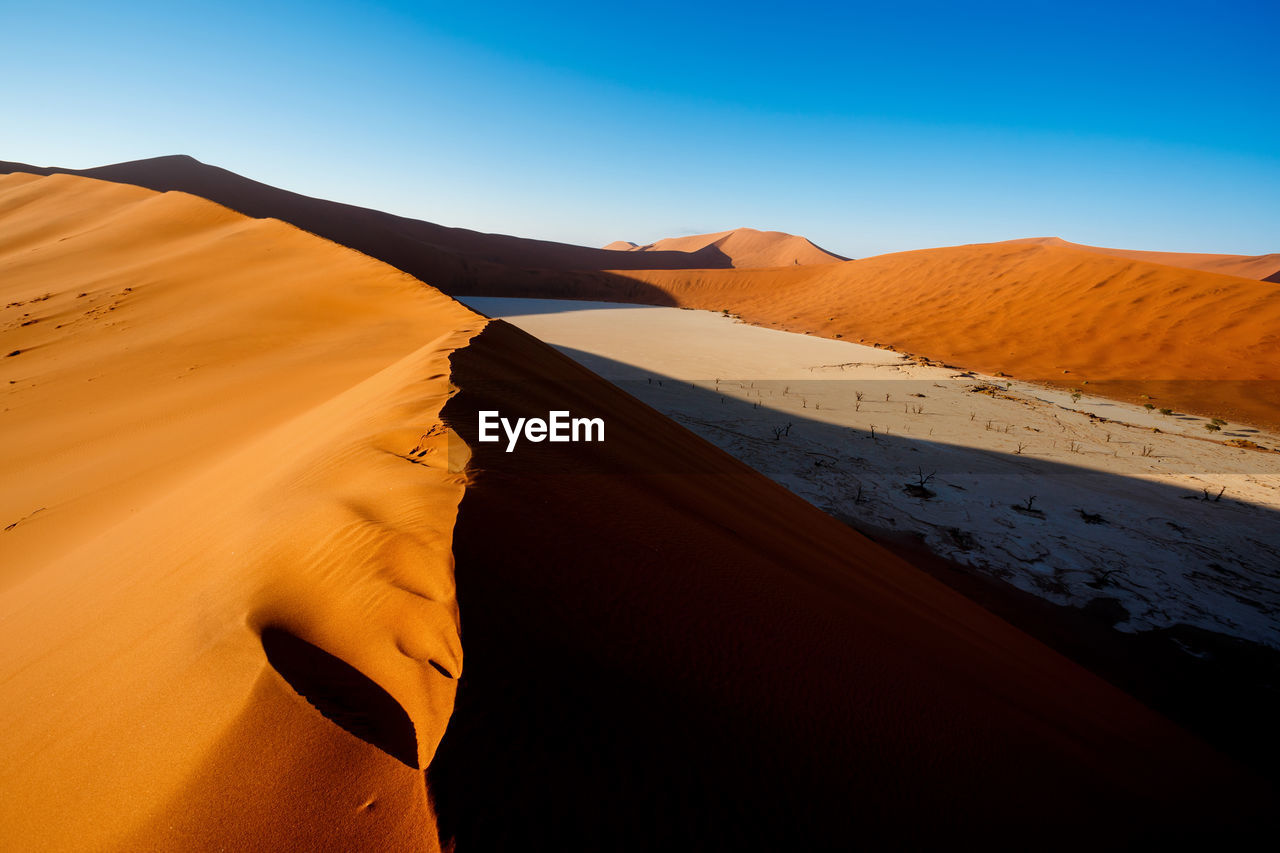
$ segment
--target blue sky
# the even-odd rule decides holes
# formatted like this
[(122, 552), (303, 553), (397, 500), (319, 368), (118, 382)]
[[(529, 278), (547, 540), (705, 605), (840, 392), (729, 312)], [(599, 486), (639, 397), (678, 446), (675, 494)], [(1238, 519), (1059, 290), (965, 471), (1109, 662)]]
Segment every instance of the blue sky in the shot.
[(7, 35), (0, 66), (8, 96), (0, 117), (0, 159), (82, 167), (180, 152), (275, 185), (451, 225), (592, 245), (748, 226), (801, 233), (833, 251), (854, 256), (939, 245), (1050, 235), (1087, 243), (1149, 249), (1251, 253), (1280, 251), (1280, 78), (1274, 58), (1278, 3), (780, 3), (606, 5), (601, 3), (275, 3), (159, 4), (0, 2)]

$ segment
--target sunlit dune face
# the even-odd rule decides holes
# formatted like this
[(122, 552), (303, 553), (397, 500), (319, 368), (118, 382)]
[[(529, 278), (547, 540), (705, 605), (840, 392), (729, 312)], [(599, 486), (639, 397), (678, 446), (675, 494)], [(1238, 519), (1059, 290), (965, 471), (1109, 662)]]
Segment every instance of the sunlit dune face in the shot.
[(1067, 244), (1015, 241), (884, 255), (845, 263), (772, 270), (619, 271), (620, 276), (650, 285), (686, 306), (733, 313), (750, 323), (889, 347), (966, 368), (1068, 386), (1109, 385), (1118, 398), (1135, 400), (1157, 382), (1167, 407), (1269, 427), (1280, 425), (1274, 385), (1280, 381), (1280, 348), (1275, 330), (1280, 327), (1280, 290), (1272, 283), (1126, 257)]
[(0, 757), (11, 794), (0, 807), (3, 844), (17, 849), (82, 846), (183, 849), (211, 833), (270, 846), (358, 847), (375, 837), (401, 848), (435, 844), (422, 773), (444, 732), (463, 665), (453, 584), (452, 525), (465, 483), (438, 415), (450, 392), (448, 356), (485, 325), (483, 319), (403, 273), (278, 221), (252, 220), (195, 197), (75, 177), (0, 177), (0, 279), (6, 376), (0, 463), (11, 474), (0, 491), (5, 542), (0, 570), (0, 679), (5, 681)]

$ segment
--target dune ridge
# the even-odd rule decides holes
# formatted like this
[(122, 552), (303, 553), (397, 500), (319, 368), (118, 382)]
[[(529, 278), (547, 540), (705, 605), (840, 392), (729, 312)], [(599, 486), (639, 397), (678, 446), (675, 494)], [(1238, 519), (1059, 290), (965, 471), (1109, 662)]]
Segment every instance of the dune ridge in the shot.
[[(251, 220), (202, 199), (78, 177), (0, 177), (0, 268), (7, 375), (0, 454), (7, 476), (0, 498), (6, 525), (0, 580), (0, 774), (7, 792), (0, 806), (0, 836), (10, 849), (193, 849), (239, 838), (254, 847), (437, 849), (433, 819), (420, 771), (444, 731), (463, 661), (452, 575), (452, 521), (465, 484), (465, 454), (452, 457), (438, 412), (450, 392), (447, 357), (485, 324), (483, 318), (386, 265), (272, 220)], [(311, 693), (264, 656), (264, 631), (346, 662), (365, 676), (331, 695)], [(358, 716), (380, 689), (392, 696), (411, 725), (411, 748), (398, 750), (328, 721), (336, 703)]]
[(827, 266), (758, 271), (625, 272), (689, 307), (731, 311), (751, 323), (886, 346), (971, 369), (1071, 387), (1088, 383), (1090, 392), (1137, 402), (1146, 393), (1156, 406), (1272, 428), (1280, 427), (1280, 336), (1280, 290), (1273, 283), (1104, 255), (1053, 244), (1010, 242), (896, 253)]
[[(1070, 849), (1092, 838), (1123, 846), (1130, 841), (1252, 831), (1272, 791), (1248, 781), (1144, 707), (572, 361), (503, 321), (494, 321), (450, 358), (457, 388), (443, 416), (473, 450), (471, 481), (460, 507), (454, 542), (468, 664), (449, 729), (429, 773), (444, 833), (462, 849), (527, 849), (550, 827), (566, 849), (828, 849), (834, 845), (937, 844), (962, 838)], [(603, 445), (532, 445), (522, 454), (475, 442), (476, 413), (487, 408), (528, 416), (551, 408), (604, 418), (610, 431)], [(502, 800), (505, 820), (493, 821), (489, 803)]]
[(849, 260), (820, 248), (806, 238), (777, 231), (760, 231), (749, 228), (739, 228), (728, 231), (664, 239), (642, 246), (626, 241), (616, 241), (604, 247), (607, 250), (646, 253), (672, 251), (697, 255), (714, 248), (727, 257), (734, 268), (764, 268), (794, 265), (830, 263)]
[(0, 173), (69, 174), (131, 184), (161, 192), (177, 190), (197, 195), (253, 218), (278, 218), (317, 235), (375, 257), (436, 286), (447, 287), (524, 273), (628, 268), (703, 268), (732, 266), (728, 257), (711, 245), (697, 252), (663, 251), (627, 257), (602, 249), (448, 227), (338, 202), (314, 198), (269, 186), (185, 155), (171, 155), (80, 170), (0, 161)]
[(1267, 281), (1275, 281), (1280, 275), (1280, 252), (1252, 256), (1224, 254), (1166, 252), (1109, 248), (1079, 244), (1052, 237), (1010, 241), (1014, 243), (1022, 242), (1054, 245), (1121, 258), (1140, 260), (1152, 263)]

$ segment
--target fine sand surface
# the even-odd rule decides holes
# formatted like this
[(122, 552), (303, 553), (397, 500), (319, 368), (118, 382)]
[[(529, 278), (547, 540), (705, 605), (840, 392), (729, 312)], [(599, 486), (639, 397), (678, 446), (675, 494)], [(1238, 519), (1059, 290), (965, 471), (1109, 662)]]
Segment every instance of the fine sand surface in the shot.
[[(0, 587), (0, 842), (5, 849), (439, 849), (437, 830), (457, 849), (818, 848), (953, 843), (958, 838), (1041, 848), (1239, 840), (1273, 816), (1276, 791), (1180, 728), (540, 341), (501, 321), (490, 322), (401, 271), (272, 219), (253, 220), (198, 198), (70, 175), (0, 177), (0, 278), (8, 385), (0, 423), (5, 472)], [(513, 454), (476, 438), (479, 410), (517, 417), (564, 409), (608, 422), (604, 444), (528, 444)]]
[(1253, 279), (1275, 281), (1280, 277), (1280, 252), (1253, 256), (1222, 254), (1165, 252), (1134, 250), (1098, 247), (1073, 243), (1056, 238), (1032, 238), (1021, 242), (1054, 245), (1117, 257), (1135, 259), (1157, 264), (1180, 267)]
[(777, 231), (760, 231), (749, 228), (740, 228), (729, 231), (664, 239), (642, 246), (625, 241), (616, 241), (603, 248), (610, 250), (647, 253), (654, 252), (680, 252), (692, 254), (715, 248), (728, 257), (733, 268), (761, 268), (838, 262), (848, 259), (821, 249), (806, 238)]
[[(273, 220), (250, 220), (199, 198), (76, 177), (0, 177), (0, 277), (5, 380), (0, 449), (0, 718), (0, 847), (10, 850), (139, 849), (434, 849), (438, 845), (418, 765), (432, 755), (449, 717), (462, 661), (452, 575), (451, 533), (464, 475), (448, 468), (439, 411), (449, 393), (447, 356), (481, 328), (484, 320), (397, 270)], [(336, 685), (389, 711), (367, 743), (324, 718), (295, 688), (323, 707)]]
[[(1130, 632), (1183, 624), (1280, 648), (1280, 436), (1230, 425), (1212, 435), (1201, 418), (1165, 416), (1129, 405), (923, 364), (867, 346), (754, 327), (708, 312), (543, 300), (467, 298), (466, 303), (489, 316), (505, 317), (826, 511), (871, 528), (914, 534), (934, 552), (1060, 604), (1082, 607), (1098, 598), (1119, 602), (1126, 614), (1115, 627)], [(1254, 444), (1271, 452), (1227, 445), (1232, 440)]]

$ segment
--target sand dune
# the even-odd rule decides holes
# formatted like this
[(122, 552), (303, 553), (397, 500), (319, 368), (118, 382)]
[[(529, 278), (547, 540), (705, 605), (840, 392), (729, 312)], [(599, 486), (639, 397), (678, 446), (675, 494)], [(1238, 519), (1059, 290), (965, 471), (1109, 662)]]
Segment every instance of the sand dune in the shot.
[[(973, 369), (1074, 388), (1088, 381), (1091, 391), (1134, 402), (1147, 394), (1162, 408), (1280, 428), (1279, 291), (1270, 283), (1134, 258), (1050, 238), (913, 251), (833, 264), (803, 264), (767, 270), (728, 269), (733, 260), (712, 243), (692, 254), (588, 249), (452, 229), (289, 193), (180, 156), (89, 169), (85, 174), (162, 189), (182, 188), (251, 215), (276, 217), (384, 261), (454, 295), (584, 299), (728, 310), (752, 323), (870, 343), (876, 342)], [(1257, 273), (1268, 257), (1200, 256), (1136, 253), (1172, 259), (1198, 258)], [(0, 163), (0, 171), (66, 171)]]
[[(1280, 562), (1270, 530), (1280, 525), (1280, 453), (1229, 445), (1237, 440), (1280, 451), (1280, 435), (1228, 426), (1211, 438), (1204, 419), (1166, 416), (1132, 405), (912, 362), (884, 349), (743, 324), (713, 312), (616, 304), (467, 297), (464, 303), (527, 331), (830, 514), (898, 550), (943, 581), (972, 594), (1072, 657), (1094, 668), (1265, 773), (1280, 767), (1280, 743), (1271, 736), (1280, 706), (1269, 683), (1280, 659)], [(908, 488), (927, 476), (927, 492)]]
[(1147, 393), (1156, 406), (1275, 428), (1280, 425), (1280, 290), (1267, 282), (1114, 257), (1060, 245), (1018, 242), (976, 245), (898, 253), (832, 265), (761, 271), (626, 272), (688, 307), (731, 311), (751, 323), (887, 346), (976, 370), (1074, 387), (1088, 383), (1091, 391), (1134, 401)]
[[(1280, 521), (1280, 451), (1280, 435), (1228, 427), (1213, 435), (1204, 418), (1175, 418), (1087, 395), (1078, 398), (988, 376), (910, 362), (891, 352), (842, 341), (758, 328), (710, 312), (578, 302), (576, 311), (557, 310), (556, 301), (466, 298), (466, 304), (491, 316), (504, 316), (694, 431), (841, 518), (855, 518), (869, 528), (915, 533), (936, 553), (979, 568), (1027, 591), (1076, 607), (1104, 597), (1124, 611), (1127, 631), (1150, 631), (1183, 624), (1280, 649), (1280, 571), (1273, 544), (1254, 533)], [(932, 496), (924, 500), (902, 488), (919, 467), (934, 474)], [(1182, 500), (1210, 487), (1229, 493), (1208, 517), (1202, 502)], [(1034, 494), (1043, 518), (1010, 510)], [(1086, 526), (1076, 508), (1090, 508), (1111, 521)], [(790, 422), (798, 428), (782, 442), (770, 433), (770, 427)], [(1234, 567), (1205, 577), (1205, 563)], [(1258, 448), (1230, 446), (1245, 439)]]
[(832, 263), (847, 259), (821, 249), (805, 238), (776, 231), (763, 232), (748, 228), (739, 228), (729, 231), (665, 239), (642, 246), (626, 241), (616, 241), (604, 247), (608, 250), (646, 253), (671, 251), (698, 255), (716, 249), (729, 259), (733, 268), (763, 268), (796, 265)]
[(625, 258), (606, 250), (448, 227), (346, 204), (308, 197), (263, 184), (186, 156), (167, 156), (80, 170), (38, 166), (0, 161), (0, 173), (72, 174), (131, 184), (159, 191), (177, 190), (204, 197), (251, 217), (273, 217), (379, 259), (438, 287), (454, 287), (498, 277), (507, 278), (537, 271), (604, 270), (618, 268), (698, 268), (731, 267), (731, 259), (713, 245), (696, 252), (660, 251)]
[[(1068, 847), (1103, 838), (1117, 844), (1249, 834), (1275, 800), (1271, 789), (1152, 712), (541, 343), (503, 323), (491, 323), (391, 267), (271, 219), (252, 220), (201, 199), (65, 175), (0, 177), (0, 280), (8, 383), (0, 419), (5, 529), (0, 573), (0, 838), (12, 849), (242, 848), (437, 849), (435, 822), (458, 849), (619, 848), (933, 842), (968, 837)], [(475, 441), (477, 411), (493, 408), (513, 416), (563, 409), (608, 420), (608, 441), (597, 446), (536, 444), (517, 454)], [(418, 768), (429, 765), (430, 802)]]
[[(528, 849), (550, 828), (565, 849), (827, 849), (856, 839), (872, 846), (926, 844), (980, 837), (1001, 848), (1032, 837), (1035, 846), (1071, 847), (1099, 837), (1119, 846), (1138, 838), (1223, 826), (1233, 774), (1152, 713), (793, 495), (531, 337), (494, 321), (451, 359), (458, 393), (443, 413), (475, 453), (454, 537), (467, 660), (454, 718), (429, 773), (443, 828), (465, 849)], [(476, 412), (489, 408), (524, 416), (560, 408), (606, 419), (610, 431), (603, 445), (532, 445), (525, 454), (475, 442)], [(505, 819), (495, 821), (489, 803), (501, 800)]]
[(1163, 252), (1106, 248), (1073, 243), (1057, 238), (1033, 238), (1027, 240), (1010, 242), (1038, 243), (1044, 245), (1055, 245), (1078, 250), (1159, 264), (1260, 280), (1275, 281), (1280, 274), (1280, 252), (1253, 256), (1219, 254)]
[[(250, 220), (202, 199), (75, 177), (0, 177), (0, 269), (7, 376), (0, 448), (3, 561), (0, 565), (0, 776), (4, 781), (0, 834), (7, 849), (194, 849), (217, 839), (257, 839), (255, 845), (355, 849), (375, 838), (398, 849), (432, 849), (436, 842), (417, 764), (431, 755), (449, 717), (456, 681), (461, 662), (451, 554), (452, 519), (463, 489), (462, 474), (448, 469), (438, 412), (449, 391), (447, 355), (483, 326), (482, 319), (401, 272), (273, 220)], [(396, 756), (331, 724), (267, 662), (260, 632), (302, 639), (357, 667), (365, 676), (347, 696), (388, 691), (410, 721), (410, 746)]]

